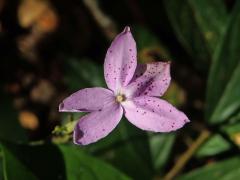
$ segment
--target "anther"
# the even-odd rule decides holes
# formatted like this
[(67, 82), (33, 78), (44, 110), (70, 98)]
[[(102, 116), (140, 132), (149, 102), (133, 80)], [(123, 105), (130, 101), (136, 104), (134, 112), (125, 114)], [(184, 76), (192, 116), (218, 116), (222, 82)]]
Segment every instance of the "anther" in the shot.
[(120, 103), (121, 102), (125, 101), (126, 99), (125, 95), (119, 94), (116, 96), (116, 101)]

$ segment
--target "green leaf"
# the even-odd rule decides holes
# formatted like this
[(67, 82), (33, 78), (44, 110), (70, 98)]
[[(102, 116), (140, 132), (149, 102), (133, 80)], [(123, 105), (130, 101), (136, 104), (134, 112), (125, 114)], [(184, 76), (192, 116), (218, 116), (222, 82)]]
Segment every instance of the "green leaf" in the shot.
[(201, 158), (203, 157), (216, 155), (226, 151), (230, 149), (231, 149), (231, 144), (227, 141), (220, 135), (218, 134), (216, 134), (211, 137), (199, 148), (195, 154), (197, 157)]
[(169, 158), (173, 144), (174, 144), (175, 136), (175, 134), (171, 133), (167, 134), (151, 134), (150, 137), (150, 147), (152, 159), (153, 164), (155, 171), (159, 173), (159, 171), (163, 169), (165, 164)]
[(37, 180), (37, 177), (29, 170), (27, 166), (26, 166), (20, 161), (19, 161), (17, 157), (5, 147), (0, 145), (1, 149), (2, 149), (3, 159), (3, 167), (4, 179), (9, 180), (16, 180), (14, 179), (23, 180)]
[(102, 180), (109, 179), (115, 179), (124, 180), (129, 178), (116, 169), (109, 165), (99, 160), (84, 153), (79, 147), (75, 147), (68, 145), (55, 145), (51, 144), (30, 146), (31, 145), (16, 145), (7, 143), (3, 143), (2, 147), (4, 152), (4, 173), (5, 179), (11, 180), (20, 179), (31, 179), (69, 179), (73, 180), (84, 179), (98, 179)]
[(219, 162), (209, 165), (206, 166), (202, 168), (200, 168), (178, 178), (180, 180), (200, 180), (204, 179), (208, 180), (220, 180), (218, 179), (225, 180), (235, 180), (239, 178), (240, 176), (240, 157), (236, 157), (234, 158), (233, 158)]
[(234, 114), (236, 110), (240, 108), (239, 94), (240, 90), (240, 59), (239, 61), (240, 53), (240, 17), (240, 3), (238, 0), (236, 5), (229, 23), (224, 37), (219, 44), (219, 46), (214, 55), (214, 60), (210, 71), (209, 80), (208, 78), (207, 96), (206, 119), (211, 123), (218, 123), (227, 120), (230, 116)]
[(239, 147), (240, 147), (240, 123), (238, 122), (236, 123), (230, 124), (230, 123), (225, 125), (221, 127), (221, 131), (223, 131), (227, 136), (228, 134), (229, 139), (232, 140), (233, 143)]
[(27, 138), (28, 139), (25, 131), (20, 125), (18, 119), (17, 113), (12, 104), (12, 100), (9, 96), (2, 92), (2, 89), (0, 89), (0, 97), (1, 101), (0, 106), (0, 138), (3, 139), (14, 142), (27, 142)]
[(225, 7), (223, 1), (215, 0), (180, 0), (165, 0), (164, 3), (166, 10), (167, 14), (178, 39), (180, 42), (188, 52), (190, 54), (196, 59), (197, 58), (206, 64), (213, 54), (217, 45), (223, 34), (225, 28), (225, 24), (227, 19), (227, 15)]
[(117, 170), (103, 162), (100, 161), (86, 155), (81, 151), (80, 151), (79, 147), (73, 147), (64, 145), (60, 145), (59, 148), (61, 151), (63, 155), (63, 157), (65, 161), (67, 175), (66, 179), (76, 180), (81, 179), (103, 179), (101, 180), (112, 179), (125, 180), (129, 179), (128, 177), (121, 173)]
[(240, 147), (240, 123), (238, 122), (236, 123), (231, 123), (225, 124), (220, 127), (220, 131), (226, 135), (227, 138), (228, 136), (228, 141), (221, 136), (220, 134), (216, 134), (210, 137), (198, 150), (195, 155), (198, 157), (202, 157), (216, 155), (229, 150), (233, 147), (232, 143), (235, 143), (235, 145)]
[(235, 134), (240, 133), (240, 123), (239, 122), (234, 124), (229, 124), (221, 127), (221, 130), (228, 134), (230, 137)]
[(112, 133), (102, 140), (88, 146), (87, 150), (94, 154), (96, 154), (105, 159), (123, 172), (135, 179), (151, 179), (153, 171), (151, 162), (150, 151), (147, 134), (145, 132), (138, 129), (131, 124), (124, 118), (123, 118), (120, 123), (117, 127)]
[(103, 66), (95, 64), (92, 60), (88, 59), (83, 59), (79, 60), (75, 59), (68, 59), (66, 62), (65, 77), (65, 81), (69, 89), (69, 90), (74, 91), (81, 89), (81, 88), (92, 87), (100, 86), (101, 87), (105, 86), (105, 84), (103, 72)]
[(238, 121), (239, 123), (240, 119), (240, 111), (238, 112), (234, 115), (231, 117), (229, 121), (232, 122), (237, 122)]

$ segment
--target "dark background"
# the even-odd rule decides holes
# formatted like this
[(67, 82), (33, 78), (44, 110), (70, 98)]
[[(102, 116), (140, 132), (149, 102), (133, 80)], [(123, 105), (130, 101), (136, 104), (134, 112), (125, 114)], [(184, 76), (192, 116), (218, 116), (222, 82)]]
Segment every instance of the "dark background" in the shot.
[[(175, 177), (182, 179), (234, 179), (239, 176), (240, 162), (239, 155), (240, 135), (240, 32), (240, 4), (238, 0), (164, 0), (160, 1), (126, 0), (119, 1), (101, 0), (21, 0), (0, 0), (0, 103), (0, 179), (124, 179), (128, 178), (137, 179), (171, 179)], [(73, 145), (71, 137), (74, 125), (82, 114), (58, 113), (58, 104), (66, 97), (77, 90), (82, 88), (98, 86), (106, 86), (103, 77), (103, 64), (106, 51), (114, 37), (127, 25), (131, 27), (133, 35), (137, 43), (139, 64), (156, 61), (171, 61), (171, 70), (172, 82), (164, 98), (186, 113), (191, 122), (176, 132), (164, 134), (154, 134), (141, 131), (131, 125), (124, 119), (114, 131), (104, 139), (92, 145), (81, 147)]]

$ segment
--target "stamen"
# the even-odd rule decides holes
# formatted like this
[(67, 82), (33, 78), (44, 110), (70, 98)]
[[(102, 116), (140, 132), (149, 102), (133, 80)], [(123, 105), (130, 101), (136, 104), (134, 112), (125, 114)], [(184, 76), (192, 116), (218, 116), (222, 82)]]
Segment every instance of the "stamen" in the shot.
[(125, 101), (126, 99), (125, 95), (121, 94), (118, 94), (116, 97), (116, 101), (120, 103), (121, 102)]

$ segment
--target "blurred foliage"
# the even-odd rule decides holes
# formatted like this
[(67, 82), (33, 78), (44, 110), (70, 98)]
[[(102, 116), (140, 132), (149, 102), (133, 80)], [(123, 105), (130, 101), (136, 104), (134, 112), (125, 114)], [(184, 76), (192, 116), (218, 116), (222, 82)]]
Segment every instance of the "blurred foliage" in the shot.
[(210, 1), (206, 0), (185, 0), (181, 1), (175, 0), (165, 0), (164, 2), (169, 19), (176, 33), (178, 39), (182, 44), (188, 53), (199, 60), (195, 62), (199, 68), (204, 68), (208, 67), (208, 64), (224, 32), (226, 21), (228, 17), (225, 6), (223, 1), (215, 0)]
[(149, 139), (150, 143), (150, 148), (152, 159), (153, 164), (154, 168), (155, 171), (162, 172), (164, 167), (164, 166), (169, 159), (169, 157), (171, 154), (171, 150), (173, 146), (175, 139), (175, 134), (171, 134), (159, 134), (157, 135), (151, 134)]
[(207, 103), (206, 118), (212, 123), (218, 123), (229, 119), (240, 107), (240, 102), (238, 98), (239, 97), (240, 87), (239, 81), (240, 75), (240, 65), (239, 61), (240, 51), (240, 42), (235, 39), (239, 39), (240, 23), (240, 3), (237, 3), (235, 8), (232, 13), (232, 17), (230, 18), (226, 32), (224, 37), (219, 43), (219, 48), (215, 51), (213, 63), (210, 72), (208, 81), (207, 98)]
[[(103, 66), (101, 67), (93, 62), (92, 60), (88, 59), (81, 59), (81, 61), (79, 61), (75, 59), (71, 59), (66, 62), (66, 66), (65, 73), (66, 71), (65, 80), (66, 84), (69, 88), (72, 91), (76, 91), (82, 88), (87, 87), (103, 87), (105, 84), (103, 76)], [(91, 80), (88, 79), (91, 77)]]
[(195, 155), (200, 158), (203, 157), (209, 156), (213, 156), (219, 154), (228, 150), (231, 148), (231, 144), (229, 144), (229, 142), (224, 139), (221, 135), (217, 134), (216, 135), (212, 135), (212, 137), (207, 140), (197, 151)]
[[(73, 147), (66, 145), (52, 145), (50, 144), (33, 146), (25, 145), (15, 145), (6, 143), (2, 143), (2, 149), (4, 154), (3, 165), (4, 172), (7, 179), (95, 179), (93, 178), (102, 179), (130, 179), (123, 175), (117, 170), (110, 166), (94, 158), (90, 157), (82, 152), (79, 148)], [(48, 166), (41, 166), (47, 162)], [(12, 169), (16, 170), (13, 174)]]
[[(69, 1), (32, 0), (16, 1), (1, 0), (0, 5), (0, 58), (2, 62), (0, 69), (1, 80), (0, 87), (0, 179), (8, 180), (23, 179), (70, 179), (161, 179), (185, 156), (184, 152), (192, 147), (199, 134), (206, 129), (210, 132), (209, 138), (204, 142), (190, 156), (189, 161), (175, 179), (213, 179), (234, 180), (239, 178), (240, 166), (239, 152), (240, 142), (240, 13), (240, 1), (234, 0), (202, 0), (124, 1), (90, 0), (90, 2), (99, 3), (94, 12), (84, 3), (88, 0), (80, 1), (75, 0)], [(117, 33), (115, 28), (108, 27), (103, 30), (102, 22), (95, 18), (96, 11), (103, 13), (120, 32), (126, 24), (130, 26), (137, 43), (138, 53), (138, 62), (143, 63), (158, 61), (171, 61), (171, 68), (172, 82), (163, 98), (170, 102), (185, 112), (192, 121), (180, 131), (163, 134), (150, 133), (137, 129), (124, 118), (113, 132), (102, 140), (87, 146), (77, 146), (72, 144), (72, 134), (75, 124), (86, 113), (61, 113), (57, 112), (59, 102), (70, 94), (82, 88), (93, 87), (106, 87), (103, 72), (103, 63), (112, 35)]]
[(240, 165), (240, 161), (239, 157), (235, 157), (215, 164), (207, 165), (207, 166), (196, 170), (186, 175), (179, 178), (179, 179), (186, 180), (190, 180), (194, 179), (199, 180), (203, 178), (215, 180), (215, 179), (228, 180), (233, 180), (238, 179), (240, 171), (239, 172)]
[(159, 60), (164, 61), (169, 61), (170, 59), (170, 55), (166, 48), (160, 42), (155, 34), (149, 30), (141, 26), (133, 26), (133, 29), (134, 37), (136, 40), (138, 52), (138, 61), (142, 62), (140, 63), (145, 63), (157, 61)]
[(3, 179), (4, 178), (3, 171), (3, 153), (1, 147), (0, 148), (0, 179)]

